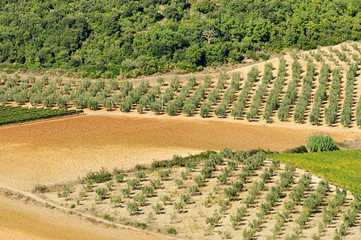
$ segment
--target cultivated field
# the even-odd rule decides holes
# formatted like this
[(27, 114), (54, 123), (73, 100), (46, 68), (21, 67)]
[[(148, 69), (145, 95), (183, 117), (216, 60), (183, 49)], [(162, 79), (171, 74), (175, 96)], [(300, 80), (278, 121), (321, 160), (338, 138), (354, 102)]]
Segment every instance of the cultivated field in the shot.
[[(49, 186), (59, 184), (73, 184), (80, 177), (84, 176), (90, 171), (98, 171), (102, 166), (110, 170), (117, 168), (129, 171), (138, 164), (150, 165), (154, 160), (170, 159), (175, 153), (184, 156), (191, 154), (196, 154), (204, 150), (209, 149), (218, 151), (227, 146), (237, 149), (248, 149), (261, 148), (275, 150), (282, 150), (304, 144), (309, 135), (316, 133), (321, 133), (320, 129), (288, 128), (272, 126), (258, 126), (226, 121), (192, 121), (180, 119), (160, 119), (111, 116), (86, 116), (82, 115), (70, 118), (49, 120), (19, 125), (1, 126), (0, 131), (0, 158), (2, 163), (0, 181), (2, 185), (13, 187), (31, 192), (36, 184), (45, 184)], [(36, 226), (36, 219), (45, 219), (50, 215), (57, 214), (52, 210), (38, 207), (34, 209), (31, 220), (34, 224), (24, 229), (24, 223), (18, 218), (13, 220), (12, 224), (2, 225), (2, 234), (6, 233), (16, 239), (50, 239), (60, 233), (62, 228), (66, 233), (68, 216), (59, 215), (54, 223), (54, 232), (44, 236), (43, 229)], [(350, 130), (346, 131), (339, 131), (336, 127), (322, 133), (328, 133), (338, 141), (357, 138), (359, 134)], [(0, 214), (1, 222), (6, 222), (9, 216), (18, 215), (21, 209), (28, 208), (26, 204), (12, 201), (12, 208), (7, 208), (7, 214)], [(7, 206), (4, 198), (0, 199), (2, 206)], [(215, 232), (214, 238), (221, 237)], [(108, 232), (99, 228), (98, 232)], [(174, 184), (171, 180), (164, 183)], [(67, 208), (72, 211), (69, 203)], [(174, 170), (173, 175), (180, 169)], [(23, 218), (28, 219), (26, 213)], [(133, 236), (127, 232), (126, 236)], [(145, 239), (151, 239), (150, 235)], [(214, 206), (219, 207), (217, 202)], [(134, 239), (138, 239), (136, 234)]]
[(65, 116), (74, 114), (82, 112), (82, 111), (62, 109), (40, 108), (35, 108), (37, 107), (30, 108), (18, 106), (19, 107), (7, 106), (0, 106), (0, 125), (8, 124), (13, 123), (17, 123), (34, 120), (41, 119), (51, 118), (59, 116)]
[(319, 176), (326, 178), (335, 183), (339, 185), (347, 187), (352, 192), (357, 194), (361, 194), (361, 161), (360, 163), (361, 155), (361, 150), (350, 150), (348, 151), (324, 152), (311, 153), (305, 154), (284, 154), (286, 153), (272, 155), (270, 157), (281, 160), (284, 163), (290, 164), (306, 169)]
[(160, 76), (157, 80), (145, 81), (119, 81), (114, 79), (109, 81), (99, 80), (94, 81), (86, 80), (80, 82), (58, 78), (50, 80), (45, 76), (39, 79), (32, 76), (22, 77), (16, 75), (9, 76), (5, 74), (1, 75), (0, 90), (0, 101), (4, 104), (13, 104), (65, 108), (87, 109), (94, 111), (103, 109), (112, 114), (121, 112), (125, 113), (136, 112), (142, 115), (164, 115), (184, 117), (189, 116), (196, 119), (205, 118), (211, 118), (230, 119), (260, 123), (305, 124), (311, 126), (348, 127), (356, 127), (361, 125), (361, 115), (359, 69), (361, 61), (360, 44), (351, 42), (307, 52), (296, 52), (260, 63), (234, 70), (230, 72), (199, 77), (191, 76), (182, 79), (176, 76), (166, 79)]
[(330, 239), (337, 237), (349, 239), (356, 239), (360, 236), (359, 213), (361, 209), (361, 202), (345, 189), (339, 188), (303, 170), (281, 163), (277, 160), (266, 159), (264, 152), (253, 153), (251, 157), (248, 151), (233, 152), (229, 149), (225, 149), (219, 153), (209, 152), (186, 158), (174, 157), (172, 161), (154, 162), (149, 170), (140, 168), (136, 171), (124, 171), (116, 168), (111, 173), (104, 169), (97, 172), (89, 173), (81, 180), (81, 184), (69, 184), (53, 187), (49, 191), (39, 186), (37, 191), (45, 191), (41, 196), (54, 204), (64, 206), (75, 211), (94, 215), (112, 222), (133, 226), (155, 232), (189, 239), (239, 239), (241, 235), (243, 239), (309, 239), (313, 238)]
[[(308, 155), (296, 154), (266, 155), (248, 150), (257, 149), (279, 151), (305, 144), (308, 137), (315, 133), (329, 135), (337, 141), (360, 138), (361, 114), (360, 44), (351, 42), (331, 47), (320, 48), (314, 51), (296, 52), (219, 74), (154, 77), (130, 80), (76, 80), (54, 77), (13, 74), (1, 74), (0, 82), (0, 124), (13, 123), (75, 113), (75, 110), (84, 110), (85, 115), (42, 120), (23, 124), (11, 124), (0, 127), (0, 239), (59, 239), (75, 239), (85, 234), (90, 235), (89, 239), (158, 239), (164, 237), (199, 239), (321, 239), (360, 239), (360, 202), (352, 193), (360, 193), (358, 166), (360, 154), (356, 151)], [(107, 227), (82, 221), (75, 216), (65, 215), (59, 212), (74, 213), (93, 222), (108, 222)], [(110, 226), (143, 229), (154, 235), (120, 229), (108, 229)], [(156, 161), (173, 158), (172, 166), (151, 165)], [(52, 230), (39, 228), (52, 217), (56, 216)], [(189, 154), (196, 155), (207, 150), (218, 151), (184, 160)], [(347, 191), (319, 177), (324, 177), (337, 184), (348, 187)], [(38, 205), (52, 206), (56, 209), (42, 208)], [(294, 164), (303, 168), (295, 168), (285, 163)], [(30, 193), (38, 184), (37, 193)], [(229, 147), (236, 153), (226, 150), (218, 152)], [(354, 161), (355, 169), (349, 168)], [(10, 221), (11, 216), (20, 216)], [(317, 175), (310, 175), (308, 170)]]

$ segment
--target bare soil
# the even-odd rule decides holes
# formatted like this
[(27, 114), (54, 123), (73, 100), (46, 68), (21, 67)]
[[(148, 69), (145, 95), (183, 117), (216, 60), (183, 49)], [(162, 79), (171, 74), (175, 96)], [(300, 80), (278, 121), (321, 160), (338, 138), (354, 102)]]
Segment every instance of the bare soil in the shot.
[(147, 234), (130, 231), (123, 229), (121, 230), (94, 224), (84, 221), (75, 216), (66, 215), (57, 211), (42, 207), (37, 206), (32, 203), (13, 200), (0, 195), (0, 239), (13, 240), (63, 240), (80, 239), (95, 240), (99, 239), (110, 240), (115, 240), (120, 239), (125, 240), (148, 239), (153, 240), (161, 238)]
[[(103, 116), (80, 116), (71, 118), (53, 120), (22, 125), (2, 127), (0, 129), (0, 158), (2, 165), (0, 172), (0, 181), (4, 184), (18, 187), (22, 189), (31, 190), (36, 183), (53, 184), (61, 182), (74, 180), (90, 171), (98, 170), (103, 166), (109, 169), (116, 167), (126, 169), (131, 169), (137, 164), (150, 164), (154, 160), (169, 159), (175, 154), (187, 155), (197, 153), (203, 150), (220, 150), (227, 146), (234, 150), (263, 148), (277, 151), (305, 144), (307, 137), (314, 133), (325, 132), (318, 129), (293, 129), (271, 126), (263, 126), (217, 121), (193, 121), (173, 119), (161, 119)], [(328, 133), (337, 140), (351, 139), (361, 135), (359, 133), (336, 131)]]

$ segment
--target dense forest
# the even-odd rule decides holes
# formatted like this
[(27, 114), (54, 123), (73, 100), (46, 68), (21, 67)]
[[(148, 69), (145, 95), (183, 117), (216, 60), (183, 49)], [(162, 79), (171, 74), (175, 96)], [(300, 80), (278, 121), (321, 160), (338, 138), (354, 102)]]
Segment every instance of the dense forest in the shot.
[(56, 0), (49, 1), (39, 0), (18, 1), (14, 0), (0, 1), (0, 68), (9, 71), (24, 69), (35, 71), (43, 69), (60, 69), (64, 72), (75, 72), (84, 77), (113, 77), (119, 75), (128, 77), (166, 72), (174, 69), (187, 72), (201, 70), (207, 66), (216, 66), (231, 62), (241, 62), (244, 58), (265, 59), (272, 53), (291, 48), (310, 49), (322, 45), (332, 45), (347, 40), (361, 40), (361, 1), (357, 0), (186, 0)]

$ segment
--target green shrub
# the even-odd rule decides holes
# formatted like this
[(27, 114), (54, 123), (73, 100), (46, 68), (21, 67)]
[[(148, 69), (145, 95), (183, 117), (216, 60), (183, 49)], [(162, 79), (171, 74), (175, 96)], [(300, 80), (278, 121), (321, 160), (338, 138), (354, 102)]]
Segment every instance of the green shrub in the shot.
[(147, 196), (146, 195), (142, 193), (139, 193), (135, 195), (133, 199), (133, 200), (139, 204), (139, 206), (144, 206), (146, 204), (146, 200)]
[(138, 172), (137, 173), (137, 178), (141, 181), (146, 178), (146, 173), (144, 171), (140, 171)]
[(183, 182), (181, 179), (177, 179), (176, 178), (175, 183), (177, 186), (177, 188), (181, 188), (181, 186), (183, 183)]
[(169, 202), (171, 201), (171, 198), (167, 195), (162, 195), (160, 198), (164, 205), (168, 204), (166, 203)]
[(109, 221), (112, 222), (114, 221), (114, 218), (109, 215), (110, 214), (105, 214), (104, 217), (104, 219)]
[(111, 179), (111, 175), (106, 169), (102, 168), (99, 172), (91, 172), (87, 174), (86, 179), (89, 180), (89, 179), (94, 180), (94, 182), (98, 183), (102, 183), (107, 181)]
[(163, 208), (162, 204), (160, 203), (155, 203), (157, 204), (153, 205), (153, 210), (154, 210), (156, 214), (160, 214)]
[(283, 152), (285, 153), (307, 153), (307, 150), (306, 146), (302, 145), (301, 146), (293, 148), (287, 149)]
[(175, 228), (172, 227), (170, 228), (166, 231), (170, 234), (174, 234), (174, 236), (177, 232)]
[(148, 197), (153, 196), (154, 194), (154, 188), (151, 186), (142, 186), (141, 189), (143, 194), (144, 194)]
[(127, 207), (126, 207), (128, 211), (131, 214), (129, 215), (134, 215), (138, 210), (139, 212), (139, 206), (137, 202), (135, 201), (131, 202), (129, 202), (127, 203)]
[(245, 215), (246, 211), (247, 213), (247, 208), (243, 207), (239, 207), (241, 208), (238, 208), (236, 213), (235, 215), (231, 215), (230, 218), (230, 219), (232, 223), (232, 227), (235, 229), (237, 229), (239, 225), (239, 224), (243, 219)]
[(194, 178), (195, 183), (199, 186), (203, 186), (204, 182), (205, 182), (205, 178), (201, 175), (198, 175), (195, 177)]
[(117, 196), (113, 196), (111, 199), (111, 202), (115, 204), (118, 204), (123, 203), (123, 199), (122, 199), (121, 195), (115, 195)]
[(199, 188), (197, 184), (191, 186), (189, 186), (188, 191), (189, 189), (189, 193), (192, 195), (195, 195), (199, 193)]
[(99, 200), (103, 200), (105, 197), (107, 193), (107, 189), (105, 188), (100, 188), (96, 189), (96, 192), (98, 196)]
[(161, 188), (161, 183), (160, 179), (155, 179), (150, 181), (150, 185), (155, 189), (157, 189)]
[(170, 176), (171, 170), (169, 169), (167, 170), (162, 170), (158, 172), (158, 174), (162, 181), (168, 180), (169, 176)]
[(189, 204), (190, 202), (190, 198), (192, 197), (188, 194), (181, 194), (180, 199), (181, 199), (181, 203), (182, 202), (185, 204)]
[(115, 173), (115, 175), (116, 181), (120, 183), (124, 181), (125, 174), (121, 172), (117, 173), (119, 172)]
[(129, 186), (127, 188), (123, 188), (121, 192), (123, 196), (124, 197), (129, 197), (130, 196), (130, 192), (131, 190)]
[(220, 219), (220, 217), (218, 213), (216, 212), (215, 212), (212, 217), (207, 217), (206, 220), (206, 224), (208, 224), (213, 227), (214, 227), (219, 223)]
[(139, 222), (137, 222), (133, 224), (135, 227), (140, 228), (143, 230), (147, 229), (147, 224)]
[(181, 201), (179, 202), (175, 202), (174, 205), (174, 210), (180, 212), (182, 211), (184, 207), (184, 203)]
[(127, 183), (128, 187), (129, 187), (133, 190), (139, 187), (140, 186), (140, 182), (139, 178), (133, 178), (135, 179), (131, 179), (127, 181)]
[(230, 188), (225, 188), (224, 191), (225, 195), (228, 199), (232, 201), (233, 200), (237, 197), (238, 190), (236, 189), (238, 188), (232, 187), (228, 187)]
[(44, 193), (49, 191), (49, 189), (44, 185), (37, 184), (34, 188), (33, 190), (34, 194), (36, 192)]
[(337, 147), (335, 142), (330, 136), (318, 135), (313, 135), (309, 137), (306, 144), (307, 148), (310, 152), (331, 151), (337, 150)]
[(68, 198), (70, 194), (72, 191), (72, 185), (68, 184), (64, 184), (62, 187), (62, 190), (59, 190), (57, 194), (58, 194), (58, 197), (62, 197), (66, 199), (64, 200), (68, 200)]

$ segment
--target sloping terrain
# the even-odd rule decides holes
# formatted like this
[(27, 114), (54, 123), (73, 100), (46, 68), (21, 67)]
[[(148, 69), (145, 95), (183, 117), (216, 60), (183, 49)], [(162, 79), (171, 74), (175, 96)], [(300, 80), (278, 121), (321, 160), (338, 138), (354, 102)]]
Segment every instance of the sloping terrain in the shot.
[(238, 240), (241, 235), (243, 239), (284, 239), (295, 238), (310, 239), (317, 235), (324, 239), (330, 239), (336, 235), (346, 239), (357, 239), (360, 235), (359, 223), (361, 202), (345, 189), (339, 188), (321, 178), (275, 160), (267, 159), (262, 152), (249, 156), (249, 152), (241, 151), (233, 153), (228, 148), (219, 153), (209, 153), (187, 159), (175, 158), (171, 161), (152, 165), (151, 170), (125, 171), (114, 169), (113, 176), (104, 169), (85, 176), (80, 184), (66, 184), (51, 188), (49, 192), (40, 194), (43, 198), (57, 205), (65, 206), (70, 209), (94, 215), (112, 222), (139, 227), (154, 232), (173, 235), (181, 238), (198, 239), (233, 238)]
[(253, 124), (278, 124), (284, 126), (290, 126), (301, 125), (309, 127), (314, 126), (332, 128), (356, 128), (361, 125), (360, 83), (359, 66), (361, 59), (359, 43), (351, 42), (331, 47), (320, 48), (314, 51), (296, 52), (284, 56), (234, 70), (228, 73), (221, 73), (218, 77), (213, 74), (199, 77), (190, 75), (180, 78), (176, 76), (165, 78), (161, 77), (147, 81), (123, 81), (113, 80), (107, 81), (101, 80), (91, 81), (87, 79), (81, 81), (69, 80), (65, 81), (61, 78), (51, 79), (47, 77), (39, 78), (30, 75), (26, 77), (2, 75), (0, 85), (0, 102), (9, 105), (19, 105), (85, 109), (87, 114), (130, 115), (140, 112), (139, 117), (147, 117), (152, 116), (161, 118), (166, 115), (182, 118), (234, 120), (238, 122), (249, 122)]
[[(309, 136), (316, 133), (329, 134), (337, 141), (360, 138), (361, 111), (360, 44), (352, 42), (330, 47), (320, 48), (313, 51), (297, 52), (222, 73), (156, 77), (128, 81), (108, 80), (74, 80), (66, 78), (12, 74), (3, 74), (0, 79), (0, 102), (9, 106), (26, 106), (83, 109), (87, 116), (77, 116), (65, 119), (53, 119), (24, 124), (17, 124), (0, 127), (0, 180), (3, 185), (29, 191), (37, 184), (45, 184), (51, 187), (52, 192), (38, 195), (57, 205), (61, 205), (70, 211), (78, 211), (123, 224), (139, 227), (171, 236), (204, 239), (251, 237), (262, 239), (270, 238), (287, 239), (293, 235), (309, 239), (316, 233), (324, 240), (347, 233), (346, 239), (359, 239), (360, 218), (358, 203), (349, 191), (336, 193), (336, 187), (331, 183), (327, 189), (323, 183), (316, 197), (321, 197), (315, 209), (304, 209), (305, 202), (316, 190), (321, 179), (313, 175), (304, 196), (292, 208), (291, 195), (305, 171), (300, 169), (293, 170), (283, 164), (272, 167), (272, 159), (266, 159), (242, 182), (243, 186), (233, 199), (226, 197), (238, 181), (248, 160), (237, 161), (231, 157), (223, 157), (223, 163), (217, 163), (211, 177), (195, 188), (205, 164), (204, 159), (191, 169), (183, 167), (170, 168), (170, 176), (160, 181), (162, 186), (149, 195), (143, 204), (142, 195), (152, 190), (142, 187), (149, 186), (157, 180), (161, 171), (145, 171), (146, 177), (127, 195), (123, 196), (123, 189), (127, 189), (129, 180), (138, 179), (137, 173), (130, 170), (140, 164), (150, 165), (154, 160), (168, 159), (174, 155), (196, 154), (207, 149), (219, 151), (226, 147), (236, 150), (267, 149), (279, 151), (304, 144)], [(91, 183), (87, 193), (79, 195), (88, 186), (79, 184), (77, 180), (91, 171), (98, 171), (102, 167), (111, 170), (117, 168), (126, 172), (125, 179), (118, 182), (114, 175), (107, 183)], [(21, 230), (21, 222), (1, 228), (0, 236), (42, 239), (42, 234), (28, 234)], [(293, 176), (288, 185), (281, 188), (282, 192), (278, 195), (277, 188), (283, 175)], [(262, 174), (271, 167), (274, 172), (264, 182), (264, 187), (258, 189)], [(6, 199), (0, 199), (11, 211), (1, 217), (6, 220), (13, 214), (18, 214)], [(336, 195), (341, 198), (346, 193), (343, 203), (336, 207), (329, 203)], [(127, 202), (140, 204), (139, 210), (129, 214)], [(271, 193), (279, 198), (268, 206), (267, 195)], [(255, 201), (244, 210), (247, 199), (252, 192)], [(172, 199), (164, 204), (161, 198), (168, 194)], [(325, 219), (325, 214), (332, 214), (332, 221)], [(101, 191), (105, 191), (104, 199), (99, 199)], [(155, 213), (159, 207), (161, 203), (160, 215)], [(181, 175), (188, 170), (187, 177)], [(228, 180), (224, 183), (225, 174)]]

